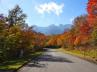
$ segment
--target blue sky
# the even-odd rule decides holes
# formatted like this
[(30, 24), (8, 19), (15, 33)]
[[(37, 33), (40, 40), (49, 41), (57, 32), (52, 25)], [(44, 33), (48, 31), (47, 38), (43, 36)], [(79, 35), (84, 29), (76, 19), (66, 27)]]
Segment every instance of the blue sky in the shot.
[(76, 17), (80, 15), (88, 13), (86, 11), (86, 5), (88, 0), (0, 0), (0, 13), (5, 13), (3, 14), (7, 15), (9, 9), (12, 9), (16, 4), (20, 5), (20, 6), (27, 15), (27, 19), (26, 21), (30, 26), (33, 25), (37, 25), (43, 27), (45, 27), (52, 24), (58, 25), (61, 24), (72, 24), (72, 20)]

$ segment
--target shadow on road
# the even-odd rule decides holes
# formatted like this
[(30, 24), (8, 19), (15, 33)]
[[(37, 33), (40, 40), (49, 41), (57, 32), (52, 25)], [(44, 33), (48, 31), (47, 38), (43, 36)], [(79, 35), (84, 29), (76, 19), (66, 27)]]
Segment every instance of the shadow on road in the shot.
[(73, 63), (72, 61), (67, 59), (68, 58), (65, 58), (57, 56), (48, 55), (44, 55), (40, 57), (39, 56), (38, 61), (43, 61), (56, 62), (62, 62)]
[(26, 66), (30, 67), (34, 67), (41, 68), (45, 68), (46, 66), (46, 64), (44, 64), (36, 63), (38, 64), (30, 63)]
[(45, 52), (45, 53), (39, 57), (35, 58), (28, 64), (25, 66), (32, 67), (44, 68), (48, 65), (44, 64), (40, 64), (40, 63), (45, 62), (58, 62), (71, 63), (75, 63), (70, 60), (61, 56), (56, 56), (51, 54), (54, 52), (55, 53), (57, 52), (55, 50), (45, 49), (44, 48)]
[(69, 60), (66, 58), (56, 56), (48, 55), (43, 55), (39, 57), (34, 60), (33, 60), (28, 64), (25, 66), (32, 67), (44, 68), (48, 65), (44, 64), (39, 63), (41, 62), (45, 62), (43, 61), (52, 62), (59, 62), (70, 63), (74, 63), (70, 60)]
[(15, 70), (0, 70), (0, 72), (13, 72)]

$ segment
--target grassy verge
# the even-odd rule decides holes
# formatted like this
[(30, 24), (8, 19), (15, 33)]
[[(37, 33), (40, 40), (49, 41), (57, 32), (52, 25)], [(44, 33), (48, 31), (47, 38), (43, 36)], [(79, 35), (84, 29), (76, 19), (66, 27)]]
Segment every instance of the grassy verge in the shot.
[(24, 65), (24, 64), (28, 62), (32, 59), (34, 59), (34, 57), (36, 57), (42, 54), (44, 52), (36, 52), (34, 53), (29, 56), (24, 58), (20, 58), (12, 60), (8, 60), (3, 63), (0, 63), (0, 70), (15, 70), (19, 68)]
[(91, 62), (97, 63), (97, 51), (93, 50), (89, 51), (85, 51), (73, 50), (65, 50), (64, 48), (61, 48), (57, 50), (60, 51), (64, 53), (70, 54), (81, 58), (87, 60)]

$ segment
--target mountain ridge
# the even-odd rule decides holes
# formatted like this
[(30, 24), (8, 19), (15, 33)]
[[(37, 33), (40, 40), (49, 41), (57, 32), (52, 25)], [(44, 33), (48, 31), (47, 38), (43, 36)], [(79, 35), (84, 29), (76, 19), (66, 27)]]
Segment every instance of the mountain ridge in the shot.
[(35, 25), (33, 29), (37, 32), (43, 33), (47, 35), (50, 35), (61, 34), (71, 28), (73, 26), (70, 24), (64, 24), (66, 25), (60, 24), (58, 25), (52, 24), (46, 27), (42, 27)]

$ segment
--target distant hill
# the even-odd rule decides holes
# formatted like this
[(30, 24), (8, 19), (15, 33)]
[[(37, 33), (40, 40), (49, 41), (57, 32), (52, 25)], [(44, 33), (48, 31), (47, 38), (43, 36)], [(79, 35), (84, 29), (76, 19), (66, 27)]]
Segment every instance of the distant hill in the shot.
[(61, 24), (57, 26), (58, 25), (51, 24), (53, 25), (47, 26), (49, 27), (44, 27), (34, 26), (34, 30), (37, 32), (40, 32), (45, 34), (48, 35), (60, 34), (64, 32), (65, 31), (66, 31), (71, 28), (72, 25), (70, 24), (64, 24), (66, 25)]

